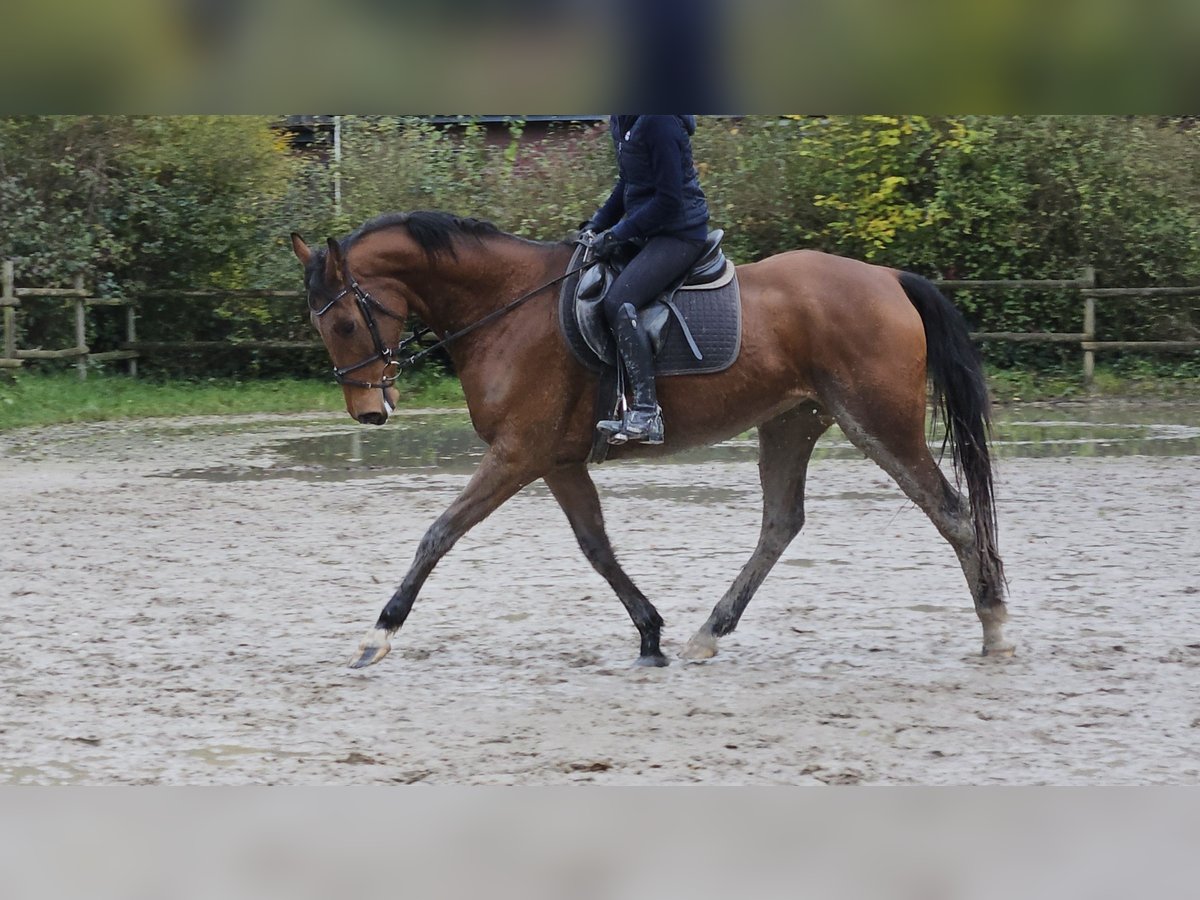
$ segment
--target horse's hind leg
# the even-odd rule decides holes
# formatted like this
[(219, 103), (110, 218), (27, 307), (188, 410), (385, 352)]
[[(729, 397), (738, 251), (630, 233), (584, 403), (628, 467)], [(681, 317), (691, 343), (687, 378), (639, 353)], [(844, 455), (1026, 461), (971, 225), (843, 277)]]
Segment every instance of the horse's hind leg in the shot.
[(983, 655), (1009, 656), (1016, 648), (1005, 636), (1003, 626), (1007, 619), (1002, 579), (995, 569), (984, 564), (968, 499), (948, 482), (931, 454), (924, 435), (925, 404), (923, 386), (919, 400), (911, 403), (859, 402), (852, 408), (834, 406), (836, 420), (848, 438), (892, 477), (911, 500), (926, 513), (941, 535), (955, 550), (971, 592), (976, 611), (983, 626)]
[(806, 472), (813, 449), (818, 439), (834, 421), (815, 405), (810, 403), (793, 409), (761, 425), (758, 430), (760, 447), (759, 470), (764, 496), (763, 520), (757, 548), (708, 618), (681, 653), (682, 658), (695, 661), (711, 658), (717, 651), (717, 639), (733, 631), (754, 594), (789, 544), (800, 531), (805, 521), (804, 498)]
[(599, 500), (595, 486), (585, 466), (579, 464), (557, 468), (543, 478), (567, 516), (584, 555), (596, 570), (609, 582), (628, 612), (640, 635), (641, 643), (638, 666), (665, 666), (669, 663), (660, 650), (660, 635), (663, 622), (657, 610), (637, 587), (619, 565), (605, 529)]

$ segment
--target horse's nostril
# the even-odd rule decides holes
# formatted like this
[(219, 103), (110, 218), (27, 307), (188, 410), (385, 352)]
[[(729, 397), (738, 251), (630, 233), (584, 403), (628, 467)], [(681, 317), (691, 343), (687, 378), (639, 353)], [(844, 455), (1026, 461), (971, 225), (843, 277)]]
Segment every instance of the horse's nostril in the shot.
[(378, 412), (370, 412), (358, 415), (357, 419), (361, 424), (368, 425), (373, 425), (377, 426), (382, 425), (386, 422), (387, 417), (384, 413)]

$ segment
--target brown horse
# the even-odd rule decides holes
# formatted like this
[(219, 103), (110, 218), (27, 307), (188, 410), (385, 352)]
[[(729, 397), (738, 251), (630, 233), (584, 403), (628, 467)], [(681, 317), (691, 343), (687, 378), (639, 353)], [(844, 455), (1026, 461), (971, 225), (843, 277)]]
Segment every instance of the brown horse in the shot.
[[(924, 511), (958, 555), (983, 629), (983, 654), (1009, 655), (1014, 647), (1005, 638), (1004, 578), (998, 553), (988, 443), (989, 401), (979, 359), (960, 313), (924, 277), (813, 251), (793, 251), (737, 268), (744, 308), (741, 356), (725, 372), (663, 379), (658, 389), (667, 429), (666, 445), (613, 447), (612, 458), (654, 456), (725, 440), (757, 426), (764, 507), (760, 539), (751, 557), (680, 656), (694, 661), (716, 654), (718, 638), (733, 631), (753, 594), (804, 523), (805, 475), (814, 444), (835, 421), (854, 444), (892, 476), (907, 496)], [(424, 535), (409, 571), (353, 657), (352, 667), (367, 666), (384, 658), (431, 570), (461, 536), (532, 481), (543, 479), (569, 519), (585, 557), (615, 590), (641, 635), (639, 665), (667, 665), (660, 648), (661, 616), (620, 567), (606, 534), (598, 495), (587, 468), (594, 428), (595, 377), (573, 358), (558, 330), (555, 282), (569, 266), (572, 243), (537, 243), (506, 234), (487, 223), (440, 213), (419, 212), (378, 217), (341, 241), (313, 250), (293, 233), (293, 249), (303, 265), (312, 319), (331, 355), (350, 416), (364, 424), (383, 425), (396, 402), (396, 350), (407, 315), (413, 315), (441, 338), (468, 327), (531, 292), (533, 299), (448, 344), (476, 432), (490, 446), (466, 488)], [(955, 468), (966, 479), (969, 501), (946, 480), (926, 444), (927, 377), (933, 382), (935, 410), (943, 415)]]

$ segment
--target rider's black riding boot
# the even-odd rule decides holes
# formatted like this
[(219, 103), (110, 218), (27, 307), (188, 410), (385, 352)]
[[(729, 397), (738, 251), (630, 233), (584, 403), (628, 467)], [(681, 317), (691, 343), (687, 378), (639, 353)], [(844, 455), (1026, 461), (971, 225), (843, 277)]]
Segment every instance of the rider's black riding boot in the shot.
[(657, 405), (653, 355), (649, 339), (638, 320), (636, 307), (626, 302), (618, 311), (614, 328), (616, 345), (631, 385), (632, 403), (621, 421), (611, 420), (599, 423), (598, 428), (607, 435), (610, 443), (643, 442), (649, 444), (662, 444), (664, 439), (664, 428), (660, 409)]

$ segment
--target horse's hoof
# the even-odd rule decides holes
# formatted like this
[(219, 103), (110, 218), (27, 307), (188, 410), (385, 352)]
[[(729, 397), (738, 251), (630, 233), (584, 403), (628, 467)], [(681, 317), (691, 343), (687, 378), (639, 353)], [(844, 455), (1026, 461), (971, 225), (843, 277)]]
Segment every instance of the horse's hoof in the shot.
[(990, 646), (984, 646), (982, 650), (982, 656), (998, 659), (1011, 658), (1015, 655), (1016, 645), (1012, 643), (1006, 643), (998, 645)]
[(670, 664), (668, 660), (661, 652), (656, 654), (643, 655), (635, 662), (635, 666), (642, 667), (666, 667)]
[(353, 669), (360, 669), (378, 662), (388, 655), (391, 649), (388, 633), (382, 629), (376, 628), (371, 630), (362, 642), (348, 666)]
[(711, 659), (717, 655), (717, 639), (706, 631), (701, 630), (691, 638), (679, 655), (682, 660), (697, 662)]

